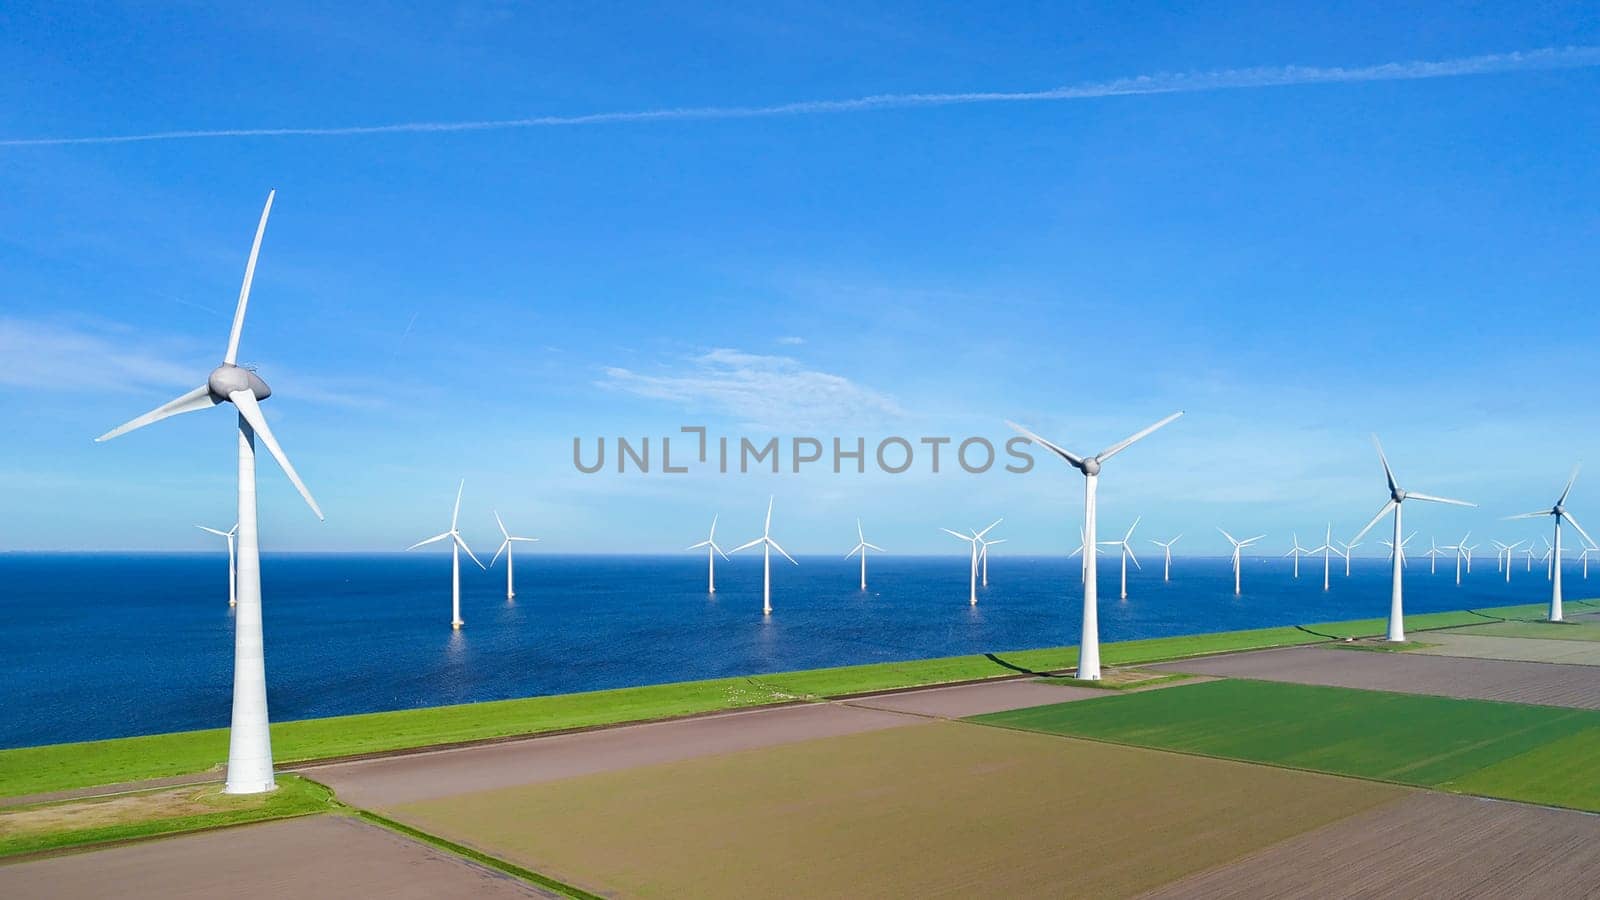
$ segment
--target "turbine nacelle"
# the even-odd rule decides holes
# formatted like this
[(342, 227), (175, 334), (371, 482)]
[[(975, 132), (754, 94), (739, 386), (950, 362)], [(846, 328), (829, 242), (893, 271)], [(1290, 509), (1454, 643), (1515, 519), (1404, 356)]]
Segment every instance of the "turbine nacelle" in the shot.
[(1082, 460), (1081, 464), (1076, 467), (1087, 476), (1091, 476), (1098, 475), (1101, 469), (1101, 463), (1097, 457), (1090, 457)]
[(231, 394), (243, 390), (249, 390), (257, 401), (266, 399), (272, 394), (269, 387), (254, 371), (229, 363), (224, 363), (212, 371), (208, 377), (208, 389), (218, 403), (229, 399)]

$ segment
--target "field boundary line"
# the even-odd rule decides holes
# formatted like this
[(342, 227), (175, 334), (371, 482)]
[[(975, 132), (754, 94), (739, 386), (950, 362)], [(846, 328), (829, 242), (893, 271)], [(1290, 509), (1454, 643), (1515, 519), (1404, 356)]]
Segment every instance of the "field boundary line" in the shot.
[(351, 807), (353, 814), (362, 820), (461, 857), (469, 861), (558, 893), (574, 900), (606, 900), (600, 896), (473, 848), (430, 833), (370, 811)]

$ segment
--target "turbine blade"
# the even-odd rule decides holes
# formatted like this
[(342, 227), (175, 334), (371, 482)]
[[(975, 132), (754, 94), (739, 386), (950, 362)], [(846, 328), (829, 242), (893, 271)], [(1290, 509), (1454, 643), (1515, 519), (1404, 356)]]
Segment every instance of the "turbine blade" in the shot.
[(1563, 513), (1563, 517), (1566, 522), (1574, 527), (1589, 545), (1595, 545), (1594, 541), (1570, 513)]
[(758, 538), (734, 548), (729, 552), (736, 553), (748, 548), (761, 544), (763, 539), (762, 538)]
[(1133, 523), (1127, 531), (1123, 540), (1125, 543), (1130, 540), (1135, 530), (1142, 519), (1142, 514), (1141, 516), (1137, 516)]
[(1426, 494), (1411, 492), (1406, 493), (1406, 499), (1413, 499), (1472, 508), (1476, 508), (1477, 504), (1465, 501), (1446, 498)]
[(858, 540), (863, 543), (865, 542), (864, 535), (860, 518), (858, 517), (857, 523), (858, 525)]
[(1021, 435), (1055, 453), (1072, 465), (1081, 469), (1084, 459), (1047, 440), (1031, 431), (1025, 427), (1006, 419), (1006, 424)]
[(974, 535), (977, 538), (981, 538), (991, 530), (1003, 521), (1003, 518), (996, 520), (988, 526)]
[(208, 385), (204, 385), (187, 393), (127, 422), (96, 438), (95, 442), (105, 442), (121, 435), (177, 414), (195, 411), (215, 406), (219, 401), (211, 393)]
[(1563, 505), (1579, 474), (1580, 465), (1575, 465), (1572, 471), (1568, 481), (1559, 498), (1556, 505), (1559, 506)]
[(768, 508), (765, 521), (763, 534), (766, 535), (770, 533), (770, 524), (775, 496), (769, 494), (769, 508)]
[(541, 539), (537, 538), (513, 536), (509, 536), (507, 539), (514, 542), (527, 542), (531, 543), (536, 542), (540, 542)]
[(1249, 545), (1261, 540), (1266, 536), (1263, 534), (1248, 538), (1240, 542), (1243, 545)]
[[(869, 549), (881, 552), (886, 552), (884, 549), (877, 545), (866, 542), (865, 541), (863, 545)], [(999, 543), (1004, 541), (997, 541), (993, 543)]]
[(952, 536), (967, 542), (972, 542), (976, 539), (970, 536), (961, 534), (958, 532), (945, 528), (939, 529)]
[(486, 567), (479, 561), (465, 542), (458, 533), (452, 533), (456, 543), (472, 560), (476, 564), (482, 569), (486, 571)]
[(798, 565), (798, 562), (792, 557), (775, 541), (769, 538), (766, 538), (767, 543), (781, 554), (793, 564)]
[(458, 486), (458, 494), (455, 503), (452, 516), (452, 530), (456, 529), (460, 503), (464, 486), (464, 479), (462, 479)]
[(728, 553), (724, 552), (722, 548), (713, 542), (709, 546), (726, 560), (729, 558)]
[(1503, 517), (1507, 520), (1527, 519), (1541, 517), (1551, 515), (1552, 511), (1547, 509), (1538, 511)]
[(1373, 517), (1371, 521), (1358, 532), (1352, 540), (1347, 543), (1347, 547), (1352, 547), (1359, 543), (1360, 539), (1368, 533), (1395, 505), (1395, 501), (1390, 498), (1383, 506), (1377, 514)]
[(850, 551), (845, 555), (844, 559), (849, 559), (859, 552), (864, 552), (864, 544), (858, 544)]
[(493, 514), (498, 526), (502, 533), (503, 537), (509, 540), (510, 536), (508, 531), (504, 525), (503, 521), (496, 510), (492, 510)]
[(406, 548), (407, 551), (446, 539), (450, 537), (452, 533), (448, 532), (443, 533), (418, 542)]
[(701, 548), (711, 546), (711, 540), (707, 540), (705, 541), (701, 541), (686, 548), (686, 551), (699, 549)]
[(1136, 568), (1142, 571), (1142, 567), (1131, 545), (1127, 544), (1124, 544), (1124, 550), (1133, 562)]
[(1376, 434), (1374, 432), (1372, 439), (1379, 455), (1385, 472), (1387, 484), (1391, 494), (1398, 490), (1398, 486), (1380, 442)]
[(1183, 415), (1183, 411), (1178, 411), (1136, 433), (1104, 450), (1096, 456), (1097, 460), (1104, 462), (1133, 444)]
[(506, 538), (499, 547), (491, 560), (490, 567), (494, 566), (500, 556), (510, 545), (510, 539)]
[(1217, 530), (1221, 533), (1232, 543), (1236, 545), (1239, 543), (1232, 535), (1222, 528), (1218, 527)]
[(235, 363), (257, 260), (266, 225), (275, 194), (275, 190), (269, 192), (252, 245), (231, 328), (229, 341), (223, 363), (231, 365)]
[(262, 441), (283, 471), (319, 520), (326, 518), (273, 435), (252, 392), (247, 389), (231, 392), (229, 397), (251, 428)]
[(196, 525), (195, 527), (203, 531), (219, 536), (228, 537), (230, 536), (230, 532), (226, 532), (200, 525)]

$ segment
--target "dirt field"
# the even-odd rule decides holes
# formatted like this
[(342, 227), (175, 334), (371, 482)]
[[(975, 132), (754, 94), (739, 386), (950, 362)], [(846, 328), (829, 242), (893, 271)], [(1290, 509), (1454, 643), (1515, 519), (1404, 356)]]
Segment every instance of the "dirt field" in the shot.
[(927, 723), (417, 803), (387, 811), (397, 818), (596, 892), (648, 897), (849, 896), (1127, 896), (1233, 859), (1408, 794), (1398, 787), (951, 722)]
[(1161, 664), (1148, 668), (1191, 673), (1312, 684), (1591, 709), (1600, 709), (1600, 668), (1514, 661), (1456, 658), (1409, 652), (1366, 652), (1327, 648), (1308, 647), (1259, 651)]
[(905, 692), (842, 703), (815, 704), (734, 713), (497, 744), (303, 769), (307, 775), (333, 788), (342, 801), (358, 806), (376, 808), (496, 788), (520, 785), (833, 736), (917, 724), (927, 716), (963, 716), (1108, 694), (1101, 690), (1057, 686), (1021, 680)]
[(1600, 818), (1591, 815), (1439, 794), (1419, 793), (1281, 843), (1244, 859), (1168, 885), (1147, 895), (1152, 900), (1187, 898), (1246, 898), (1467, 897), (1579, 898), (1593, 895), (1600, 866)]
[(166, 900), (170, 898), (239, 898), (244, 899), (382, 897), (386, 900), (431, 900), (442, 897), (541, 897), (552, 896), (517, 880), (376, 827), (345, 817), (320, 816), (240, 827), (22, 863), (0, 864), (0, 896), (10, 899), (116, 897), (126, 900)]
[(1494, 636), (1448, 632), (1438, 632), (1427, 635), (1426, 642), (1434, 645), (1414, 652), (1443, 656), (1501, 660), (1510, 660), (1592, 666), (1600, 666), (1600, 643), (1584, 640)]

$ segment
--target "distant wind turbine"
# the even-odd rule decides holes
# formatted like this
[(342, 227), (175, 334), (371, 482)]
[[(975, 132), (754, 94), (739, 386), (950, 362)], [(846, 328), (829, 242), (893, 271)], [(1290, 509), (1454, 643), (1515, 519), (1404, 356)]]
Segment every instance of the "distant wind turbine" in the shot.
[(1583, 548), (1579, 556), (1579, 560), (1582, 564), (1582, 577), (1586, 580), (1588, 576), (1589, 560), (1590, 554), (1600, 553), (1600, 547), (1590, 545)]
[(1354, 549), (1360, 546), (1360, 542), (1347, 542), (1339, 541), (1338, 543), (1343, 547), (1343, 551), (1342, 555), (1345, 561), (1345, 576), (1349, 578), (1351, 571), (1351, 559)]
[(1311, 553), (1321, 553), (1324, 558), (1324, 590), (1329, 591), (1330, 585), (1331, 557), (1341, 554), (1339, 550), (1333, 546), (1333, 541), (1331, 537), (1331, 523), (1329, 523), (1325, 535), (1325, 542), (1320, 546), (1313, 549)]
[(1242, 540), (1235, 539), (1230, 533), (1219, 527), (1218, 529), (1233, 546), (1233, 551), (1231, 557), (1235, 579), (1235, 596), (1241, 595), (1241, 584), (1242, 550), (1247, 547), (1264, 538), (1264, 534)]
[(763, 615), (770, 615), (772, 610), (770, 601), (771, 593), (770, 568), (770, 552), (775, 549), (794, 565), (799, 564), (770, 537), (770, 529), (774, 498), (769, 495), (769, 507), (767, 512), (762, 536), (732, 549), (732, 554), (748, 548), (761, 545), (763, 549)]
[(1515, 515), (1511, 519), (1535, 518), (1548, 515), (1553, 519), (1554, 541), (1552, 548), (1552, 561), (1551, 572), (1552, 592), (1549, 613), (1549, 621), (1563, 621), (1561, 574), (1562, 526), (1563, 520), (1577, 530), (1587, 544), (1592, 546), (1594, 542), (1565, 507), (1565, 503), (1579, 473), (1578, 467), (1574, 467), (1568, 482), (1554, 505), (1550, 509)]
[(1455, 557), (1455, 583), (1460, 586), (1462, 578), (1462, 564), (1468, 552), (1468, 547), (1466, 542), (1470, 536), (1470, 531), (1454, 545), (1445, 546), (1441, 549), (1453, 552)]
[(1121, 558), (1121, 580), (1120, 599), (1127, 599), (1127, 563), (1131, 558), (1137, 568), (1142, 569), (1133, 551), (1131, 539), (1134, 531), (1142, 518), (1142, 516), (1136, 518), (1122, 539), (1117, 541), (1104, 541), (1100, 542), (1102, 546), (1115, 546), (1120, 548)]
[(1286, 557), (1293, 556), (1293, 578), (1298, 579), (1299, 575), (1299, 562), (1302, 555), (1308, 555), (1314, 551), (1302, 547), (1298, 541), (1297, 533), (1292, 533), (1292, 548), (1283, 555)]
[(197, 525), (195, 527), (205, 532), (225, 538), (227, 545), (229, 561), (229, 607), (235, 607), (237, 603), (235, 538), (238, 528), (237, 523), (227, 531), (222, 531), (205, 526)]
[(1553, 580), (1555, 567), (1554, 551), (1549, 539), (1541, 537), (1541, 539), (1545, 544), (1546, 548), (1545, 552), (1541, 558), (1541, 561), (1546, 563), (1547, 569), (1547, 580)]
[[(1084, 532), (1080, 526), (1080, 545), (1069, 554), (1069, 559), (1083, 554), (1084, 548)], [(1087, 560), (1080, 558), (1080, 582), (1086, 581), (1088, 568)], [(1104, 551), (1097, 546), (1094, 551), (1097, 556), (1104, 556)]]
[(1437, 558), (1444, 555), (1449, 548), (1440, 548), (1436, 543), (1435, 539), (1430, 536), (1430, 549), (1425, 554), (1428, 558), (1430, 562), (1430, 575), (1436, 574), (1436, 566)]
[(1526, 557), (1526, 562), (1525, 571), (1531, 574), (1531, 565), (1535, 558), (1536, 553), (1530, 540), (1529, 546), (1522, 551)]
[[(1085, 457), (1074, 454), (1013, 422), (1006, 422), (1014, 430), (1051, 451), (1085, 476), (1083, 547), (1097, 548), (1096, 513), (1096, 494), (1099, 474), (1104, 463), (1133, 444), (1183, 415), (1180, 411), (1151, 425), (1091, 457)], [(1084, 680), (1099, 680), (1101, 676), (1097, 612), (1097, 553), (1085, 551), (1084, 556), (1084, 586), (1082, 620), (1077, 678)]]
[(457, 526), (460, 502), (464, 484), (464, 478), (458, 486), (458, 493), (453, 510), (450, 530), (415, 543), (406, 549), (410, 550), (448, 539), (452, 541), (452, 629), (458, 629), (464, 624), (460, 615), (460, 570), (459, 555), (464, 549), (475, 564), (479, 565), (480, 569), (486, 569), (475, 556), (459, 533)]
[(858, 544), (845, 556), (846, 560), (859, 553), (860, 557), (860, 590), (865, 591), (867, 587), (866, 575), (867, 571), (867, 550), (884, 552), (882, 548), (865, 540), (861, 522), (858, 517)]
[(725, 560), (729, 557), (714, 540), (715, 529), (719, 515), (714, 515), (709, 534), (707, 539), (686, 548), (688, 550), (695, 550), (703, 547), (707, 549), (708, 566), (708, 594), (716, 593), (715, 580), (715, 559), (720, 554)]
[(511, 535), (506, 528), (497, 511), (493, 511), (494, 517), (503, 536), (503, 540), (491, 561), (490, 566), (494, 565), (502, 552), (506, 555), (507, 563), (507, 600), (514, 600), (515, 596), (513, 577), (513, 561), (512, 544), (516, 542), (525, 542), (529, 543), (538, 542), (539, 538), (520, 537)]
[(972, 532), (964, 534), (945, 528), (940, 529), (952, 536), (969, 543), (971, 552), (969, 571), (969, 604), (975, 606), (977, 602), (977, 593), (979, 565), (979, 550), (984, 535), (1004, 520), (997, 520), (980, 532)]
[(1386, 640), (1394, 642), (1405, 641), (1403, 614), (1403, 550), (1402, 505), (1407, 499), (1435, 502), (1467, 507), (1475, 507), (1473, 503), (1402, 490), (1398, 484), (1376, 435), (1372, 436), (1383, 466), (1390, 498), (1371, 521), (1352, 540), (1357, 542), (1386, 515), (1392, 511), (1393, 515), (1392, 544), (1398, 545), (1391, 561), (1391, 605)]
[[(1405, 551), (1406, 547), (1415, 536), (1417, 532), (1413, 531), (1410, 535), (1407, 535), (1400, 545), (1399, 556), (1399, 560), (1402, 567), (1408, 564), (1408, 556)], [(1387, 539), (1383, 539), (1378, 543), (1390, 549), (1390, 558), (1393, 559), (1395, 555), (1395, 548), (1393, 542)]]
[(1170, 582), (1171, 547), (1184, 535), (1180, 534), (1164, 542), (1163, 541), (1151, 539), (1151, 543), (1155, 544), (1163, 548), (1164, 554), (1164, 567), (1163, 582)]
[(255, 444), (258, 437), (319, 520), (324, 516), (271, 431), (258, 403), (272, 395), (269, 386), (253, 371), (236, 363), (256, 263), (275, 192), (269, 192), (249, 254), (223, 361), (209, 375), (205, 384), (96, 438), (99, 443), (178, 414), (206, 409), (231, 401), (237, 413), (238, 448), (235, 644), (233, 698), (225, 794), (264, 793), (275, 788), (269, 728), (263, 643), (255, 461)]
[(987, 570), (988, 552), (990, 547), (1001, 543), (1005, 543), (1007, 539), (986, 540), (980, 538), (979, 563), (981, 570), (981, 583), (984, 588), (988, 586)]
[(1507, 544), (1497, 541), (1493, 542), (1497, 549), (1497, 558), (1503, 562), (1504, 576), (1506, 583), (1510, 582), (1512, 567), (1512, 556), (1516, 548), (1525, 542), (1520, 540), (1512, 544)]

